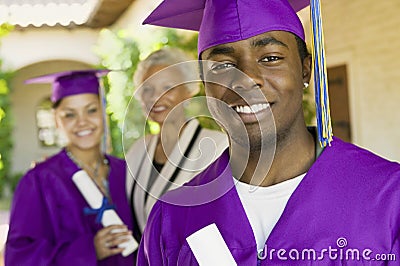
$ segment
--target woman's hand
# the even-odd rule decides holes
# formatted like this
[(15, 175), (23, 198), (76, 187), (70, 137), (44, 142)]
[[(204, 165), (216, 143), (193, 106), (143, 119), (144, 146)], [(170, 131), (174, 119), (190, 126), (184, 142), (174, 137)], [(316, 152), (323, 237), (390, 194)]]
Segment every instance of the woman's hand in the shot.
[(96, 250), (97, 260), (101, 260), (114, 255), (121, 253), (125, 248), (119, 248), (118, 245), (124, 242), (126, 242), (129, 236), (133, 233), (127, 229), (126, 225), (111, 225), (103, 228), (97, 232), (94, 238), (94, 245)]

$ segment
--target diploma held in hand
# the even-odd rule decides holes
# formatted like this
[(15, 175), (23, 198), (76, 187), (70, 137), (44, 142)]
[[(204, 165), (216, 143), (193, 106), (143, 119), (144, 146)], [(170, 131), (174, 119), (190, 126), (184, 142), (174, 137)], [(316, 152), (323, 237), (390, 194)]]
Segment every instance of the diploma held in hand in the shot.
[[(87, 202), (89, 206), (93, 209), (98, 209), (102, 207), (103, 201), (103, 195), (91, 178), (87, 174), (84, 170), (80, 170), (73, 175), (72, 179), (75, 184)], [(114, 209), (106, 209), (101, 218), (101, 222), (104, 227), (111, 225), (120, 225), (124, 224)], [(133, 252), (138, 248), (138, 244), (134, 238), (131, 235), (126, 242), (120, 244), (119, 247), (124, 249), (122, 253), (123, 256), (127, 256)]]

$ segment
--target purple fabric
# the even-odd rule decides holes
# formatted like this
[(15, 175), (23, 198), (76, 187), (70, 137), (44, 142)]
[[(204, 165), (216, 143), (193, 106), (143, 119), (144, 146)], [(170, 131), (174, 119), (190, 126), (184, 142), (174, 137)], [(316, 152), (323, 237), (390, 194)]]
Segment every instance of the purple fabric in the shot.
[[(398, 265), (400, 258), (400, 165), (381, 158), (367, 151), (335, 138), (331, 147), (326, 148), (308, 172), (289, 200), (283, 213), (266, 242), (267, 251), (273, 249), (297, 250), (312, 249), (317, 250), (316, 257), (322, 260), (281, 260), (275, 256), (271, 259), (257, 260), (256, 244), (251, 227), (236, 191), (233, 187), (222, 197), (207, 204), (190, 207), (178, 206), (159, 201), (153, 209), (143, 236), (138, 256), (138, 265), (198, 265), (194, 256), (185, 239), (193, 233), (210, 224), (215, 222), (238, 265)], [(391, 253), (396, 255), (397, 261), (367, 261), (361, 257), (360, 260), (341, 259), (332, 260), (322, 249), (338, 248), (337, 241), (341, 238), (347, 239), (347, 245), (341, 249), (357, 249), (361, 252), (367, 248), (373, 251), (369, 256), (380, 253), (385, 254)], [(217, 173), (220, 168), (224, 169), (229, 155), (226, 151), (218, 160), (205, 171), (186, 185), (191, 186), (208, 182), (215, 177), (208, 174)], [(221, 178), (233, 185), (232, 177), (229, 171), (224, 171)], [(177, 194), (181, 191), (188, 192), (179, 188), (172, 193)]]
[(164, 0), (146, 19), (143, 23), (148, 24), (199, 31), (198, 44), (198, 54), (213, 46), (243, 40), (266, 32), (278, 30), (291, 32), (304, 40), (304, 32), (303, 27), (296, 13), (298, 11), (309, 4), (308, 0), (241, 0), (214, 0), (190, 1)]
[[(26, 266), (49, 265), (99, 265), (103, 266), (120, 265), (134, 265), (134, 256), (123, 257), (122, 255), (116, 255), (101, 261), (97, 261), (93, 240), (96, 233), (101, 227), (95, 220), (96, 215), (85, 215), (83, 209), (89, 206), (71, 179), (72, 175), (79, 169), (69, 158), (64, 150), (29, 171), (21, 180), (15, 192), (11, 208), (9, 232), (5, 252), (5, 265), (22, 265)], [(109, 184), (111, 197), (116, 207), (116, 211), (128, 228), (132, 229), (132, 218), (125, 192), (125, 161), (108, 156), (110, 164)]]
[(103, 75), (107, 74), (110, 70), (81, 70), (77, 71), (72, 71), (60, 72), (46, 75), (26, 80), (26, 84), (39, 83), (52, 83), (52, 90), (51, 101), (54, 103), (65, 97), (84, 93), (99, 94), (99, 83), (98, 78)]

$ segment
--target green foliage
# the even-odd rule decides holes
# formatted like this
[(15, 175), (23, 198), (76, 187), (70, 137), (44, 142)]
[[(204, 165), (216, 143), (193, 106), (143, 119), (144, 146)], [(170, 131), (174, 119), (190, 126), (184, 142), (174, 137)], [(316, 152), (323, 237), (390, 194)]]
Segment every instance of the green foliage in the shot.
[(10, 24), (6, 23), (2, 23), (4, 24), (0, 24), (0, 38), (1, 38), (9, 34), (14, 28), (14, 26)]
[(10, 78), (10, 73), (0, 72), (0, 193), (2, 193), (6, 185), (13, 181), (10, 175), (11, 171), (12, 147), (13, 149), (12, 138), (12, 120), (10, 110), (10, 99), (8, 87), (8, 81)]
[[(106, 68), (114, 71), (109, 74), (107, 80), (104, 84), (107, 96), (107, 107), (106, 111), (109, 116), (109, 124), (112, 147), (112, 154), (119, 157), (123, 158), (122, 128), (126, 118), (132, 123), (144, 124), (144, 119), (140, 112), (128, 112), (127, 118), (125, 116), (126, 107), (131, 100), (133, 93), (133, 83), (132, 78), (139, 60), (140, 53), (137, 43), (132, 39), (125, 37), (125, 31), (114, 32), (104, 28), (100, 33), (99, 40), (95, 48), (95, 52), (101, 59), (101, 65)], [(139, 110), (141, 105), (137, 103), (133, 105)]]
[(196, 33), (185, 35), (179, 34), (176, 30), (172, 29), (165, 29), (164, 37), (158, 42), (156, 42), (154, 46), (155, 50), (157, 50), (165, 46), (176, 47), (181, 49), (185, 51), (189, 54), (193, 56), (193, 58), (197, 58), (197, 40), (198, 34)]
[[(12, 123), (10, 99), (10, 95), (9, 82), (12, 77), (12, 73), (9, 71), (4, 71), (2, 67), (2, 61), (0, 58), (0, 196), (2, 196), (3, 191), (6, 186), (12, 187), (12, 184), (19, 180), (19, 176), (11, 176), (11, 158), (13, 145), (12, 142)], [(5, 36), (14, 28), (7, 24), (0, 24), (0, 38)]]

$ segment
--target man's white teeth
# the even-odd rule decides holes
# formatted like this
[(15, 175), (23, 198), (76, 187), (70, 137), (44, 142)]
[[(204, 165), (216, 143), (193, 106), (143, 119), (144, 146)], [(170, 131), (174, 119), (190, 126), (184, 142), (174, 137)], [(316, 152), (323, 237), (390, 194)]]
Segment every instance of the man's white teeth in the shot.
[(91, 134), (92, 130), (84, 130), (77, 133), (77, 135), (81, 137), (84, 136)]
[(236, 112), (241, 113), (249, 114), (251, 113), (255, 113), (259, 112), (268, 108), (269, 104), (263, 103), (264, 104), (259, 103), (261, 104), (254, 104), (250, 106), (245, 105), (245, 106), (235, 106)]

